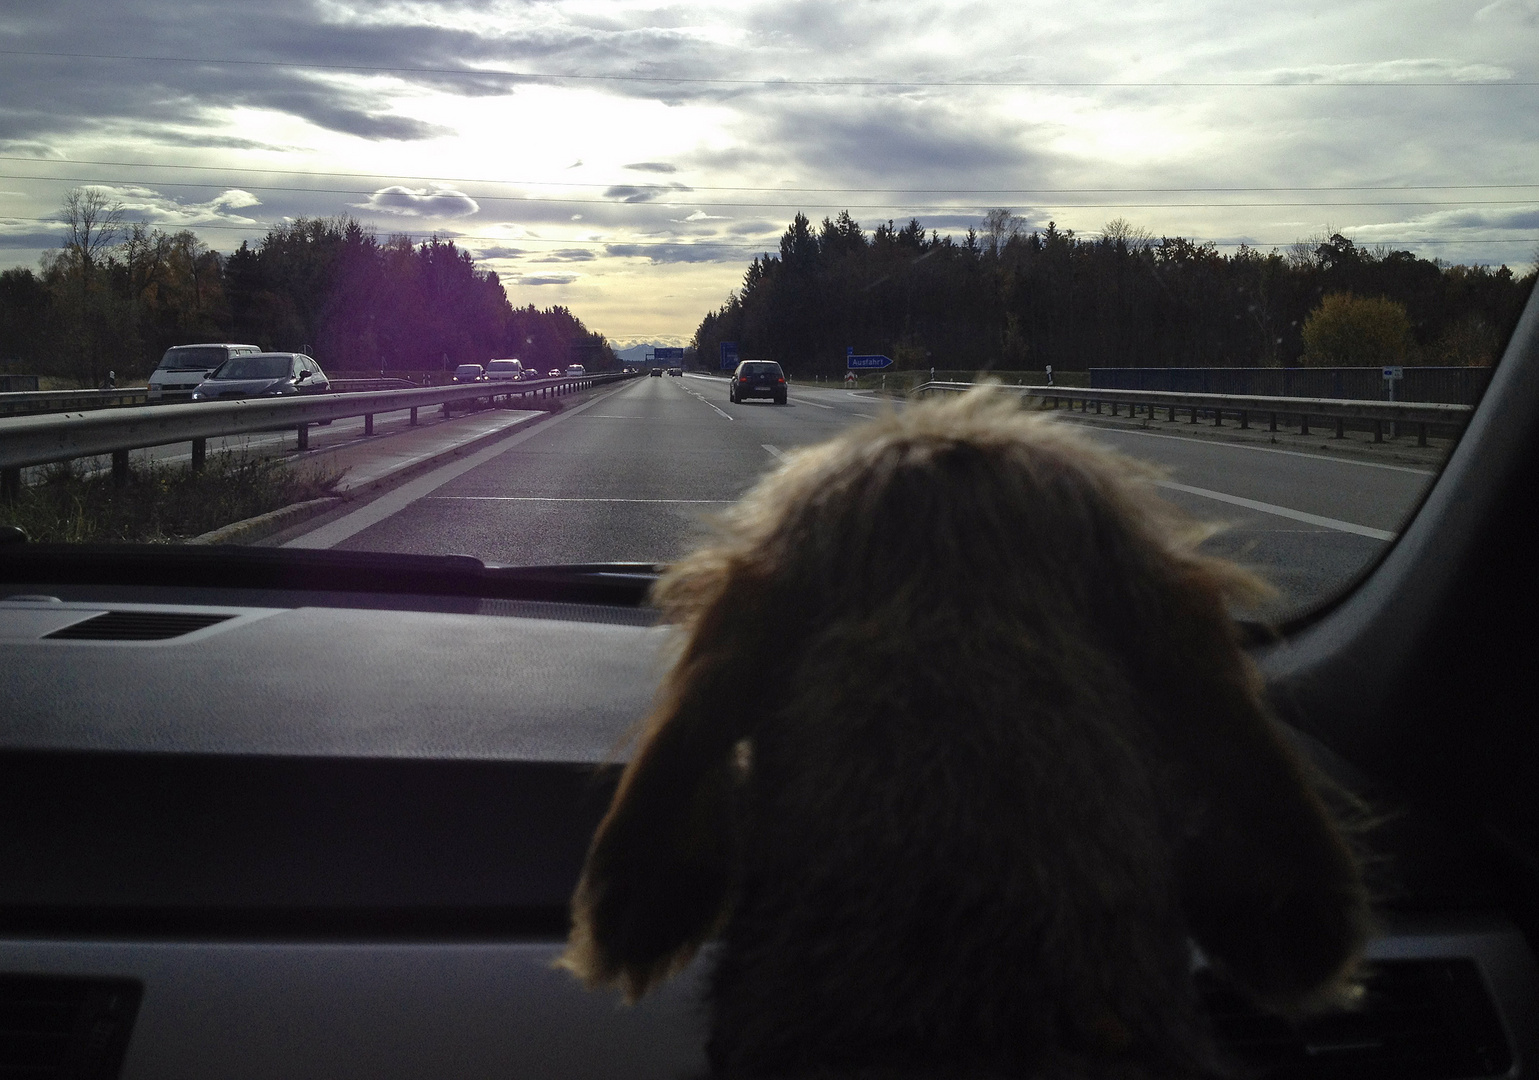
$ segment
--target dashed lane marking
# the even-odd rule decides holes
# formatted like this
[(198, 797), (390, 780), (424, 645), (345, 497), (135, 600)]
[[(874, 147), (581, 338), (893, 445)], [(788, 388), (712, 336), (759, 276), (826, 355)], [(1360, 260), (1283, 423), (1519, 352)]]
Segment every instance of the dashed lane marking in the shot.
[(789, 460), (789, 455), (782, 451), (776, 446), (769, 444), (761, 444), (761, 447), (778, 460), (784, 462)]

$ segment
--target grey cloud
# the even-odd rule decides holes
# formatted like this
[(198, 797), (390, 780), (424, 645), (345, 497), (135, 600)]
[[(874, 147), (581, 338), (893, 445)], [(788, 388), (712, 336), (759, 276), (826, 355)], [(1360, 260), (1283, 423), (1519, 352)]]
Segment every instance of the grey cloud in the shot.
[(517, 258), (528, 253), (523, 249), (504, 246), (481, 247), (473, 250), (474, 257), (491, 260)]
[(615, 199), (625, 203), (640, 203), (652, 201), (660, 197), (674, 192), (691, 190), (688, 186), (676, 183), (668, 185), (617, 185), (607, 188), (604, 192), (604, 197)]
[(717, 262), (736, 263), (747, 263), (752, 257), (752, 252), (739, 244), (730, 244), (699, 241), (688, 243), (666, 244), (653, 243), (645, 244), (606, 244), (605, 253), (615, 257), (643, 257), (660, 264)]
[(358, 205), (362, 208), (405, 216), (449, 218), (469, 216), (479, 211), (479, 204), (467, 195), (452, 189), (442, 188), (418, 191), (402, 186), (390, 186), (375, 192), (366, 202)]
[(623, 165), (624, 169), (647, 172), (671, 174), (678, 171), (676, 166), (661, 162), (639, 162)]
[(592, 250), (581, 248), (556, 249), (541, 257), (529, 260), (538, 263), (565, 262), (582, 262), (594, 260), (597, 256)]
[(570, 274), (549, 274), (545, 275), (523, 275), (515, 279), (512, 283), (518, 286), (533, 286), (566, 285), (578, 280), (578, 275)]

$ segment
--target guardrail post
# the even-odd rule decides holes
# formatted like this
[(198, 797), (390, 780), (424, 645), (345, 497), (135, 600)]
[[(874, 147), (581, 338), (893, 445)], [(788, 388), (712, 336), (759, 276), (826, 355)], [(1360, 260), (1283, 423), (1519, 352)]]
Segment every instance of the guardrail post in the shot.
[(1192, 425), (1196, 425), (1198, 421), (1198, 408), (1196, 405), (1192, 405), (1190, 411), (1190, 416), (1189, 423)]
[(409, 426), (418, 426), (418, 409), (414, 407), (410, 409)]
[(374, 418), (373, 414), (366, 414), (364, 417), (364, 435), (369, 436), (374, 435)]
[(1300, 435), (1307, 436), (1310, 432), (1307, 414), (1300, 413)]
[(1270, 413), (1270, 426), (1269, 430), (1274, 434), (1277, 430), (1277, 414), (1275, 411)]
[(442, 406), (442, 415), (444, 419), (448, 419), (451, 415), (451, 411), (450, 402), (445, 401)]
[(1248, 429), (1248, 411), (1242, 409), (1239, 414), (1239, 421), (1241, 429)]
[(1174, 423), (1176, 420), (1176, 414), (1177, 408), (1175, 404), (1170, 404), (1168, 411), (1168, 422)]
[(1344, 418), (1338, 417), (1335, 423), (1335, 432), (1333, 438), (1340, 439), (1344, 438)]
[(308, 428), (309, 424), (301, 424), (297, 426), (297, 441), (296, 448), (301, 451), (307, 450), (309, 445)]
[(1423, 422), (1418, 425), (1418, 439), (1417, 446), (1422, 447), (1427, 446), (1427, 431), (1428, 427), (1427, 423)]
[(1383, 420), (1374, 420), (1374, 443), (1380, 443), (1383, 441)]
[(119, 486), (127, 485), (129, 473), (129, 450), (119, 450), (112, 453), (112, 478), (114, 485)]
[(191, 445), (191, 469), (196, 470), (202, 469), (205, 465), (206, 453), (206, 439), (193, 439)]
[(1222, 420), (1222, 406), (1214, 408), (1214, 427), (1221, 427), (1223, 423)]
[(19, 497), (21, 482), (21, 468), (6, 468), (0, 471), (0, 501), (8, 504), (13, 502)]

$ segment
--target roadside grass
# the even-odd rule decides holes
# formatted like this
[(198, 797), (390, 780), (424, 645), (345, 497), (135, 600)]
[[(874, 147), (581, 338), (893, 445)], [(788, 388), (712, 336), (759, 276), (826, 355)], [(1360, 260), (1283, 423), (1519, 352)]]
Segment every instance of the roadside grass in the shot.
[(126, 485), (116, 485), (108, 472), (86, 474), (68, 462), (49, 467), (38, 481), (23, 486), (11, 504), (0, 503), (0, 525), (19, 526), (33, 542), (62, 543), (122, 542), (179, 543), (231, 523), (331, 493), (341, 473), (318, 465), (295, 466), (278, 459), (228, 453), (210, 455), (202, 470), (150, 462), (133, 465)]

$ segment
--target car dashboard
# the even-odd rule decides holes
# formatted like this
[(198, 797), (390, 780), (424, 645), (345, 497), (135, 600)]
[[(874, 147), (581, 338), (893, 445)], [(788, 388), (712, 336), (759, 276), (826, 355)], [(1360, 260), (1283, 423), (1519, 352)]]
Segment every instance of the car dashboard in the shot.
[[(637, 1007), (585, 990), (551, 964), (562, 947), (569, 896), (591, 833), (608, 802), (631, 727), (645, 713), (668, 656), (669, 635), (646, 607), (623, 603), (202, 587), (39, 584), (12, 585), (0, 605), (0, 694), (6, 716), (0, 766), (0, 1018), (0, 1056), (59, 1067), (52, 1075), (148, 1077), (394, 1076), (671, 1077), (704, 1070), (701, 977), (709, 956)], [(1420, 875), (1460, 883), (1398, 899), (1374, 945), (1368, 1009), (1297, 1025), (1261, 1015), (1213, 981), (1206, 991), (1217, 1029), (1234, 1054), (1276, 1076), (1519, 1076), (1539, 1051), (1539, 982), (1523, 935), (1459, 867)], [(1327, 770), (1340, 767), (1323, 748), (1297, 735)]]

